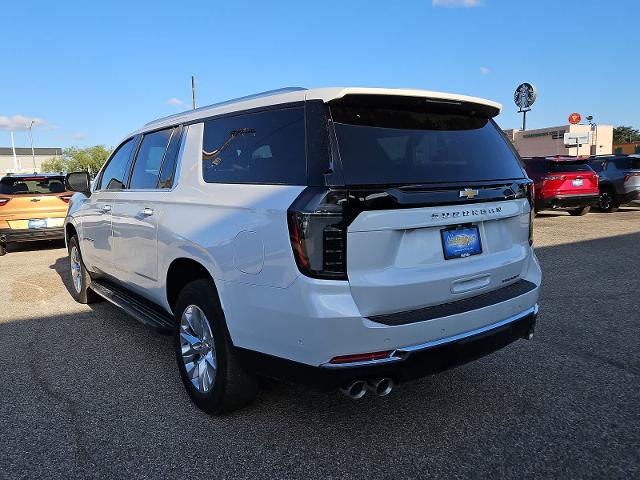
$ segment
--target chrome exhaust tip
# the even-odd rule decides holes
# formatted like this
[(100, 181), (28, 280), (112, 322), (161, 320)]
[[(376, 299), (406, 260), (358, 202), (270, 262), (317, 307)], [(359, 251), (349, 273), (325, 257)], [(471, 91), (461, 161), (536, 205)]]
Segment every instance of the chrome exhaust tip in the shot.
[(362, 380), (359, 380), (346, 384), (339, 389), (345, 395), (349, 397), (354, 400), (361, 399), (366, 394), (367, 390), (367, 383)]
[(392, 391), (394, 387), (394, 381), (390, 378), (386, 377), (384, 378), (375, 379), (367, 382), (367, 389), (373, 393), (381, 397), (389, 395)]

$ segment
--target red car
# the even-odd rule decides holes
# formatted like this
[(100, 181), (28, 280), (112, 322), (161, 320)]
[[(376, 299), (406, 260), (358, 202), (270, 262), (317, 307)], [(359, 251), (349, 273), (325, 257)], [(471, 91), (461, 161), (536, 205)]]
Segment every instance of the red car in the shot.
[(535, 211), (547, 209), (564, 209), (572, 215), (581, 216), (589, 212), (591, 207), (598, 204), (599, 194), (598, 176), (594, 170), (589, 166), (588, 159), (557, 156), (555, 157), (535, 157), (523, 158), (526, 171), (529, 177), (534, 181), (535, 191)]

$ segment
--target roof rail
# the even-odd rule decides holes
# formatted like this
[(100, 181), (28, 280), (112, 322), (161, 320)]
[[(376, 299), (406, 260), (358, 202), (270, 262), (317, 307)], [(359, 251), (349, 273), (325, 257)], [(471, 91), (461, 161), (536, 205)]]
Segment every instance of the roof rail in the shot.
[(243, 101), (287, 93), (307, 90), (307, 88), (301, 87), (283, 87), (285, 88), (276, 89), (262, 92), (245, 96), (232, 99), (217, 103), (204, 106), (163, 117), (157, 119), (147, 123), (144, 125), (146, 126), (175, 117), (183, 115), (187, 113), (195, 112), (214, 107), (219, 107)]

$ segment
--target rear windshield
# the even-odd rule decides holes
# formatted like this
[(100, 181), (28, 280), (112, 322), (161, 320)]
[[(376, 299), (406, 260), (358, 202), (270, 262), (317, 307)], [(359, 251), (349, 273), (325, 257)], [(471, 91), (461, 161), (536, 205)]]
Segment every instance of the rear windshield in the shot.
[(352, 185), (375, 184), (420, 184), (425, 183), (487, 181), (524, 178), (523, 172), (515, 154), (493, 121), (487, 118), (464, 113), (428, 112), (409, 109), (377, 108), (354, 106), (331, 106), (331, 112), (335, 127), (338, 146), (346, 183)]
[(18, 195), (23, 194), (27, 195), (32, 194), (41, 194), (62, 193), (65, 191), (64, 182), (64, 177), (60, 176), (53, 176), (49, 177), (5, 177), (0, 180), (0, 194)]
[(592, 168), (585, 162), (567, 162), (569, 161), (557, 162), (551, 161), (549, 167), (549, 172), (557, 173), (568, 172), (583, 172), (592, 171)]

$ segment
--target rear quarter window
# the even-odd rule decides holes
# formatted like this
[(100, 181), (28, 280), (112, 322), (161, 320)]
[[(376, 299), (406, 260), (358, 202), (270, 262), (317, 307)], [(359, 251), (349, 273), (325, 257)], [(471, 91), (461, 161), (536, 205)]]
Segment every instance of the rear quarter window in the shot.
[(304, 114), (303, 106), (252, 113), (248, 113), (208, 120), (204, 122), (204, 133), (202, 159), (204, 181), (211, 183), (239, 183), (306, 185), (306, 168)]

